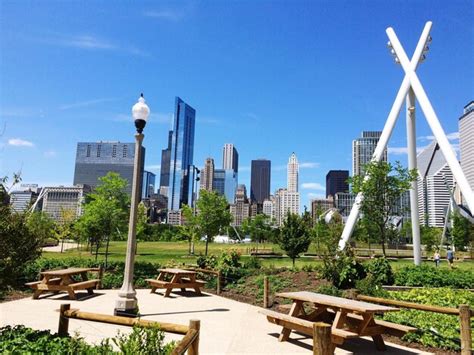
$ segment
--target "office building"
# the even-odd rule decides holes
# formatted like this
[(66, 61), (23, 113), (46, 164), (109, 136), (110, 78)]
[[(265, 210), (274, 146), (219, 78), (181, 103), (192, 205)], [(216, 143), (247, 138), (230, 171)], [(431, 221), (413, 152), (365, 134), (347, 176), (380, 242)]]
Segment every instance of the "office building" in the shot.
[(271, 194), (269, 199), (265, 199), (263, 203), (262, 213), (266, 215), (270, 218), (271, 221), (276, 220), (275, 215), (276, 210), (275, 205), (275, 199), (273, 195), (272, 196)]
[(200, 178), (200, 188), (201, 190), (212, 191), (213, 189), (214, 175), (215, 167), (214, 163), (214, 159), (210, 158), (206, 158), (204, 166), (202, 170), (201, 169)]
[[(472, 190), (474, 191), (474, 101), (472, 101), (464, 107), (463, 115), (459, 119), (459, 132), (460, 154), (461, 166), (464, 173), (469, 183)], [(471, 213), (474, 213), (472, 210)]]
[(168, 210), (168, 216), (167, 214), (168, 224), (173, 225), (181, 225), (182, 223), (182, 219), (181, 210)]
[(213, 180), (212, 190), (216, 192), (220, 195), (224, 195), (225, 193), (225, 185), (226, 171), (223, 169), (214, 169)]
[(155, 193), (155, 185), (156, 175), (153, 173), (148, 171), (144, 171), (143, 175), (142, 192), (142, 199), (148, 198), (153, 194)]
[(335, 208), (339, 211), (340, 215), (344, 217), (348, 217), (355, 201), (356, 195), (352, 193), (348, 192), (339, 192), (335, 194), (334, 200)]
[(297, 158), (294, 152), (293, 152), (290, 157), (287, 166), (287, 188), (289, 192), (298, 192), (299, 174), (299, 166)]
[[(364, 174), (363, 167), (371, 161), (376, 148), (378, 142), (382, 132), (380, 131), (362, 131), (362, 137), (353, 140), (352, 145), (353, 171), (353, 176)], [(383, 151), (382, 161), (388, 161), (387, 148)]]
[(453, 187), (453, 176), (449, 167), (436, 141), (434, 141), (418, 155), (417, 158), (418, 172), (419, 172), (417, 181), (418, 187), (418, 200), (420, 224), (431, 227), (443, 227), (445, 221), (447, 208), (450, 202), (450, 191)]
[(270, 195), (271, 171), (271, 161), (263, 159), (257, 160), (251, 160), (251, 179), (250, 198), (252, 203), (260, 204), (261, 205), (265, 199), (268, 199)]
[(286, 218), (289, 213), (294, 214), (299, 214), (300, 198), (299, 192), (291, 192), (286, 189), (278, 189), (275, 194), (275, 210), (276, 224), (279, 226), (283, 225)]
[(13, 211), (20, 212), (24, 212), (32, 206), (35, 202), (39, 194), (39, 190), (38, 185), (34, 184), (26, 185), (20, 185), (20, 190), (15, 190), (10, 193), (10, 204)]
[(168, 133), (168, 143), (167, 148), (162, 150), (161, 158), (160, 175), (160, 194), (167, 196), (169, 187), (170, 173), (170, 168), (171, 148), (173, 132), (171, 129)]
[(241, 226), (243, 221), (249, 217), (250, 213), (250, 206), (248, 202), (247, 194), (245, 185), (242, 184), (237, 187), (235, 194), (235, 202), (230, 205), (230, 212), (233, 219), (231, 225), (234, 226)]
[(232, 170), (236, 173), (238, 173), (238, 153), (236, 149), (233, 144), (225, 144), (223, 148), (223, 163), (222, 168), (225, 170)]
[(62, 215), (61, 211), (68, 210), (74, 211), (74, 217), (79, 217), (82, 213), (83, 200), (85, 195), (91, 191), (90, 187), (86, 185), (78, 185), (71, 187), (65, 187), (61, 186), (57, 187), (45, 187), (41, 193), (42, 197), (42, 211), (49, 215), (54, 220), (57, 222), (62, 222)]
[(348, 192), (349, 190), (348, 178), (349, 178), (349, 170), (330, 170), (326, 176), (326, 199), (330, 196), (334, 197), (338, 192)]
[(175, 105), (174, 126), (172, 137), (170, 164), (170, 177), (168, 193), (168, 210), (171, 211), (180, 209), (183, 204), (191, 204), (192, 184), (190, 174), (193, 163), (194, 137), (195, 123), (195, 110), (178, 97), (176, 97)]
[(316, 221), (320, 216), (320, 215), (325, 213), (326, 211), (335, 207), (334, 202), (333, 195), (329, 195), (331, 196), (325, 199), (321, 198), (320, 199), (316, 198), (311, 200), (311, 214), (313, 221)]
[[(99, 178), (104, 176), (109, 172), (117, 172), (123, 179), (127, 180), (127, 185), (126, 190), (131, 196), (133, 181), (133, 177), (135, 150), (135, 143), (108, 142), (103, 141), (99, 142), (81, 142), (77, 144), (74, 178), (73, 185), (88, 185), (93, 189), (100, 183)], [(140, 176), (138, 180), (139, 187), (139, 191), (142, 191), (143, 169), (145, 158), (145, 148), (142, 146), (142, 155)]]

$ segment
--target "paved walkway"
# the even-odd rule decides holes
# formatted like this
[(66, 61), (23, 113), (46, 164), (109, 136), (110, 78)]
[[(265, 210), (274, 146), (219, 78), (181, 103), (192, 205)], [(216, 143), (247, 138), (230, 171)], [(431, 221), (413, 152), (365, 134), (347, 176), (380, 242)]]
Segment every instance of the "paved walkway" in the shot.
[[(183, 324), (187, 325), (190, 319), (201, 319), (200, 353), (205, 354), (312, 354), (312, 340), (298, 334), (292, 333), (290, 341), (281, 343), (276, 339), (282, 327), (269, 323), (264, 316), (258, 313), (259, 308), (254, 306), (213, 295), (193, 296), (193, 293), (172, 293), (171, 298), (164, 298), (159, 294), (150, 294), (149, 290), (142, 289), (137, 291), (139, 307), (143, 319)], [(48, 297), (42, 296), (38, 301), (30, 298), (0, 304), (0, 326), (21, 324), (38, 329), (49, 329), (56, 333), (59, 316), (57, 312), (61, 303), (70, 303), (71, 307), (86, 311), (112, 315), (118, 290), (98, 290), (94, 296), (88, 297), (86, 293), (76, 301), (69, 301), (65, 293)], [(126, 333), (130, 328), (85, 321), (70, 320), (70, 334), (77, 332), (89, 342), (99, 342), (102, 338), (115, 336), (118, 330)], [(378, 353), (371, 340), (358, 339), (349, 341), (341, 348), (336, 349), (336, 354), (367, 354)], [(388, 348), (383, 355), (402, 354), (423, 354), (423, 352), (388, 343)], [(168, 340), (181, 338), (171, 334), (165, 338)]]
[[(61, 240), (57, 246), (55, 246), (43, 247), (42, 250), (48, 252), (61, 252)], [(77, 248), (77, 242), (73, 242), (65, 241), (62, 250), (65, 251), (65, 250)]]

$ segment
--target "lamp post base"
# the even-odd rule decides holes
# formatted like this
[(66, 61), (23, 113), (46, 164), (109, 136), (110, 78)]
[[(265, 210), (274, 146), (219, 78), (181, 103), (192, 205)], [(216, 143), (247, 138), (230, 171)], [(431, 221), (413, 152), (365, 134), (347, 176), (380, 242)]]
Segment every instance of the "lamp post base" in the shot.
[(137, 301), (136, 297), (131, 299), (120, 299), (116, 301), (116, 303), (114, 311), (114, 315), (118, 316), (133, 317), (137, 317), (138, 315), (138, 308)]

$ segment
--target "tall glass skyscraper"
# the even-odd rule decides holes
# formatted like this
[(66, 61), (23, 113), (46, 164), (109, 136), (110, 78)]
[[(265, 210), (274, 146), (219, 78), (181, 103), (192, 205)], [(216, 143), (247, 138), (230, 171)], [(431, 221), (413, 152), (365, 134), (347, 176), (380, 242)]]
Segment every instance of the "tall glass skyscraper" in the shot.
[(193, 165), (194, 134), (195, 126), (195, 110), (178, 97), (176, 97), (175, 105), (174, 126), (172, 138), (170, 164), (170, 172), (168, 198), (168, 211), (179, 210), (183, 204), (189, 204), (191, 201), (192, 187), (190, 179), (191, 165)]
[(169, 131), (168, 136), (168, 143), (167, 148), (162, 150), (161, 158), (160, 181), (160, 193), (161, 193), (167, 196), (167, 192), (169, 187), (170, 173), (170, 167), (171, 147), (172, 141), (173, 131)]
[[(370, 162), (372, 158), (381, 135), (382, 131), (362, 131), (362, 137), (357, 139), (353, 140), (352, 146), (353, 168), (353, 176), (364, 174), (364, 166)], [(387, 154), (387, 149), (386, 147), (381, 158), (384, 162), (388, 161)]]
[(271, 164), (270, 160), (261, 159), (257, 160), (251, 160), (251, 183), (250, 196), (252, 203), (263, 204), (264, 200), (270, 197), (271, 168)]

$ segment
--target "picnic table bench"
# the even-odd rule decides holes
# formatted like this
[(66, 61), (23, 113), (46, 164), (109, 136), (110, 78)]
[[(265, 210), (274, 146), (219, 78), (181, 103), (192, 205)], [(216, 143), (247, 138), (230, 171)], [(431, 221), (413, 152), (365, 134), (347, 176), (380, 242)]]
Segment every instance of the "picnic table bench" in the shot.
[(156, 289), (165, 289), (164, 297), (169, 297), (169, 296), (173, 289), (178, 288), (184, 291), (188, 288), (193, 288), (198, 295), (202, 294), (200, 289), (207, 283), (201, 280), (196, 280), (196, 272), (194, 271), (178, 269), (179, 268), (166, 268), (164, 269), (159, 269), (160, 273), (156, 279), (145, 279), (150, 284), (151, 288), (151, 293), (155, 293)]
[[(400, 336), (416, 330), (415, 328), (374, 319), (374, 314), (380, 314), (385, 312), (398, 311), (398, 308), (389, 307), (359, 301), (304, 291), (300, 292), (289, 292), (276, 294), (277, 296), (293, 300), (288, 314), (281, 313), (268, 310), (261, 310), (260, 313), (264, 314), (270, 322), (283, 327), (278, 341), (287, 341), (292, 330), (308, 335), (313, 336), (313, 326), (315, 322), (323, 322), (331, 325), (331, 340), (334, 345), (342, 345), (346, 339), (371, 336), (378, 350), (385, 350), (385, 344), (381, 335), (385, 333)], [(304, 303), (308, 303), (312, 306), (310, 311), (306, 312), (303, 306)]]
[[(25, 285), (34, 288), (33, 299), (38, 299), (41, 294), (49, 292), (57, 293), (63, 291), (68, 292), (70, 300), (75, 300), (77, 299), (75, 291), (80, 290), (87, 290), (88, 294), (93, 294), (93, 289), (98, 287), (100, 283), (100, 279), (93, 279), (89, 280), (87, 276), (87, 272), (100, 272), (100, 269), (94, 268), (68, 268), (68, 269), (44, 271), (40, 273), (42, 277), (42, 280), (26, 283)], [(79, 281), (73, 278), (75, 276), (79, 276), (81, 280)]]

